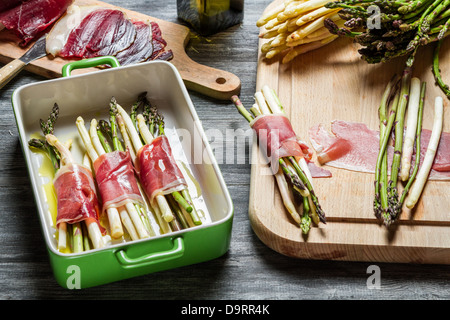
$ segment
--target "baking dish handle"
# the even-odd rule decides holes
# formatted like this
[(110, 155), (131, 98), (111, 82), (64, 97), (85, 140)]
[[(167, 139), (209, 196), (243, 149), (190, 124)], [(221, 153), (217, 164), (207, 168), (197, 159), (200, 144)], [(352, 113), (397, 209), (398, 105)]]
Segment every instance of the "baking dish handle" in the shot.
[(116, 252), (116, 256), (118, 260), (121, 265), (127, 268), (136, 268), (146, 266), (152, 264), (164, 262), (181, 257), (184, 253), (185, 249), (183, 237), (178, 237), (173, 240), (173, 247), (166, 251), (159, 252), (153, 253), (136, 258), (131, 258), (127, 256), (126, 250), (120, 250)]
[(76, 69), (95, 67), (103, 65), (108, 65), (112, 67), (120, 67), (120, 64), (118, 60), (113, 56), (100, 56), (102, 57), (98, 57), (80, 60), (72, 62), (69, 63), (63, 66), (62, 71), (62, 76), (65, 77), (69, 77), (71, 72), (72, 71)]

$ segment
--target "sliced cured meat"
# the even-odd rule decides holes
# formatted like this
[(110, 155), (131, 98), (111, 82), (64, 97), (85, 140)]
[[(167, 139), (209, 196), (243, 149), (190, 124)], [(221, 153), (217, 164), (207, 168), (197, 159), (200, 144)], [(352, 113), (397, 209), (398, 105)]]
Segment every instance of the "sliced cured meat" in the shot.
[(278, 170), (278, 160), (283, 157), (293, 156), (300, 157), (306, 156), (289, 120), (286, 116), (279, 114), (271, 114), (269, 115), (261, 115), (255, 118), (250, 124), (250, 125), (257, 135), (260, 149), (269, 161), (274, 175)]
[(303, 157), (306, 161), (312, 177), (317, 178), (330, 177), (332, 176), (331, 172), (323, 168), (317, 166), (311, 161), (312, 157), (312, 152), (306, 143), (298, 139), (288, 118), (281, 114), (270, 114), (268, 115), (261, 115), (255, 118), (250, 124), (250, 125), (257, 134), (260, 149), (269, 161), (274, 175), (278, 170), (278, 160), (283, 157), (287, 157), (291, 156), (298, 157)]
[[(310, 129), (309, 133), (313, 148), (316, 150), (317, 156), (319, 163), (355, 171), (370, 173), (374, 171), (379, 149), (379, 132), (370, 130), (365, 124), (340, 121), (333, 121), (331, 125), (331, 130), (333, 134), (331, 134), (320, 124)], [(392, 147), (389, 147), (388, 154), (392, 155)]]
[(158, 24), (154, 22), (151, 22), (152, 32), (152, 36), (153, 52), (149, 60), (168, 60), (172, 58), (172, 52), (170, 49), (167, 53), (164, 51), (166, 46), (167, 46), (167, 42), (163, 39), (161, 30)]
[(96, 34), (92, 39), (87, 46), (87, 52), (85, 56), (87, 58), (91, 57), (111, 55), (115, 55), (119, 52), (129, 47), (134, 41), (136, 37), (136, 28), (130, 20), (126, 18), (123, 12), (119, 10), (115, 10), (109, 14), (105, 21), (100, 24)]
[(152, 58), (151, 60), (163, 60), (168, 61), (172, 59), (173, 57), (173, 51), (171, 50), (167, 50), (169, 51), (164, 51), (159, 53), (157, 56)]
[(135, 21), (137, 22), (133, 22), (136, 30), (136, 37), (132, 45), (131, 44), (128, 48), (117, 53), (116, 57), (121, 65), (128, 65), (145, 61), (151, 57), (153, 53), (153, 36), (151, 24), (140, 21)]
[(59, 53), (60, 56), (66, 58), (82, 58), (106, 55), (114, 55), (118, 52), (128, 48), (133, 42), (136, 36), (136, 30), (131, 21), (127, 19), (122, 11), (111, 9), (99, 9), (91, 12), (84, 18), (78, 26), (71, 31), (64, 46)]
[(9, 0), (0, 5), (0, 9), (5, 10), (0, 13), (0, 23), (5, 26), (8, 30), (12, 30), (21, 40), (20, 45), (25, 46), (43, 31), (46, 29), (61, 17), (72, 2), (74, 0), (30, 0), (21, 2)]
[(57, 198), (57, 217), (56, 222), (57, 226), (63, 222), (71, 224), (83, 221), (96, 222), (104, 235), (107, 231), (100, 225), (99, 220), (100, 209), (97, 196), (93, 177), (91, 171), (84, 166), (73, 164), (69, 164), (59, 169), (53, 181)]
[(57, 56), (65, 45), (72, 30), (78, 27), (86, 16), (95, 10), (104, 9), (106, 8), (96, 5), (92, 5), (80, 6), (73, 4), (66, 9), (66, 14), (57, 21), (50, 31), (47, 36), (46, 43), (46, 52), (54, 56)]
[[(331, 123), (331, 134), (320, 124), (313, 127), (309, 130), (309, 134), (313, 147), (316, 151), (318, 159), (322, 163), (330, 166), (359, 172), (374, 173), (379, 149), (379, 132), (368, 128), (365, 124), (336, 120)], [(450, 133), (442, 133), (441, 140), (429, 178), (431, 180), (450, 180), (450, 151), (447, 149), (450, 142)], [(425, 154), (431, 131), (423, 128), (421, 143), (421, 159)], [(388, 145), (388, 159), (389, 165), (392, 161), (393, 153), (393, 147)]]
[(103, 212), (110, 208), (118, 208), (130, 201), (136, 203), (145, 204), (140, 192), (129, 152), (115, 151), (114, 152), (106, 153), (97, 158), (93, 164), (98, 188), (101, 198)]
[(332, 173), (328, 170), (323, 168), (316, 165), (312, 162), (307, 162), (308, 168), (310, 172), (312, 178), (328, 178), (332, 177)]
[(47, 53), (64, 58), (89, 58), (108, 55), (116, 57), (121, 65), (127, 65), (152, 60), (169, 60), (173, 58), (172, 50), (166, 50), (167, 42), (162, 38), (162, 34), (158, 24), (154, 22), (130, 21), (122, 10), (108, 8), (96, 5), (87, 5), (79, 6), (74, 4), (69, 7), (66, 13), (54, 26), (47, 36)]
[(139, 150), (137, 156), (138, 162), (137, 166), (141, 183), (150, 201), (152, 203), (157, 195), (164, 195), (187, 188), (187, 184), (173, 156), (169, 141), (166, 136), (159, 136), (152, 141), (151, 143), (144, 146)]

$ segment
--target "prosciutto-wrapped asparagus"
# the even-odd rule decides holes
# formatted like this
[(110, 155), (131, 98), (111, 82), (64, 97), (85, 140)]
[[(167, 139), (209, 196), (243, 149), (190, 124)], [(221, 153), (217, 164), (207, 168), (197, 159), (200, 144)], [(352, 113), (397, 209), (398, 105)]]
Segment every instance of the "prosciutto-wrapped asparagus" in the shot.
[(46, 139), (30, 139), (29, 146), (33, 148), (37, 148), (41, 150), (50, 158), (55, 172), (55, 176), (53, 182), (57, 200), (56, 227), (58, 231), (57, 246), (60, 251), (65, 251), (71, 243), (71, 251), (76, 253), (89, 250), (92, 246), (95, 248), (102, 248), (109, 240), (109, 236), (106, 235), (106, 230), (100, 225), (99, 220), (100, 207), (98, 201), (94, 182), (90, 169), (83, 165), (75, 163), (68, 146), (60, 142), (54, 134), (54, 126), (59, 114), (59, 106), (55, 104), (47, 120), (40, 120), (41, 129)]
[[(314, 191), (312, 183), (312, 176), (307, 161), (310, 160), (310, 154), (306, 145), (299, 141), (288, 118), (285, 116), (283, 108), (274, 91), (265, 85), (260, 92), (255, 93), (255, 98), (256, 102), (250, 110), (253, 115), (246, 110), (237, 96), (233, 96), (232, 100), (240, 113), (243, 115), (257, 134), (260, 149), (267, 152), (265, 154), (269, 159), (272, 171), (275, 177), (285, 206), (293, 219), (300, 227), (305, 234), (309, 232), (311, 224), (311, 219), (316, 223), (322, 222), (326, 223), (325, 214), (320, 205), (317, 196)], [(301, 216), (295, 202), (295, 195), (301, 196), (303, 207), (303, 212)]]
[(69, 151), (54, 135), (48, 134), (45, 139), (53, 146), (57, 148), (61, 156), (62, 167), (57, 173), (54, 180), (54, 185), (57, 197), (57, 227), (61, 230), (61, 224), (76, 224), (82, 222), (86, 223), (94, 248), (99, 248), (104, 247), (105, 243), (103, 242), (102, 235), (106, 235), (106, 231), (99, 223), (100, 210), (93, 177), (91, 171), (82, 165), (75, 163)]

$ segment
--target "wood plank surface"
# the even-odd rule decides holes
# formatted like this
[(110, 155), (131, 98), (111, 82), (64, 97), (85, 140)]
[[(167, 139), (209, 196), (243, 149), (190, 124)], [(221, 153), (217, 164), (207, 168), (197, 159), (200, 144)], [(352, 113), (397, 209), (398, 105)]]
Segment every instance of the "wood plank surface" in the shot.
[[(298, 259), (283, 255), (266, 246), (257, 236), (251, 226), (248, 213), (251, 167), (251, 142), (249, 138), (244, 144), (245, 150), (241, 161), (233, 163), (218, 162), (234, 203), (235, 211), (230, 248), (226, 254), (216, 259), (202, 263), (138, 277), (84, 290), (67, 290), (60, 287), (54, 279), (39, 221), (38, 215), (11, 105), (11, 94), (23, 85), (47, 80), (43, 77), (24, 70), (0, 91), (0, 164), (0, 244), (0, 298), (8, 307), (8, 300), (109, 300), (122, 300), (121, 307), (113, 310), (128, 312), (127, 301), (131, 300), (136, 307), (140, 302), (149, 310), (161, 309), (160, 300), (169, 300), (173, 303), (165, 312), (181, 319), (179, 304), (186, 306), (194, 300), (210, 300), (210, 304), (227, 303), (227, 300), (252, 300), (256, 303), (272, 305), (274, 300), (288, 300), (297, 308), (305, 307), (312, 311), (315, 305), (328, 306), (328, 300), (391, 300), (391, 306), (398, 307), (397, 300), (448, 300), (450, 296), (450, 278), (448, 265), (358, 262), (327, 260)], [(205, 38), (192, 31), (186, 52), (193, 60), (208, 66), (231, 72), (240, 77), (242, 84), (240, 99), (247, 106), (252, 104), (255, 90), (258, 59), (258, 30), (255, 23), (271, 0), (245, 0), (244, 23)], [(214, 153), (220, 154), (220, 148), (228, 149), (236, 155), (242, 146), (236, 143), (236, 135), (226, 135), (229, 130), (248, 130), (248, 124), (235, 109), (232, 103), (213, 99), (194, 91), (189, 93), (210, 142), (217, 147)], [(106, 2), (177, 24), (176, 1), (149, 0), (105, 0)], [(380, 268), (380, 287), (375, 289), (369, 288), (367, 282), (372, 273), (367, 270), (375, 266)], [(281, 318), (274, 309), (269, 306), (272, 318)], [(383, 308), (371, 308), (386, 313), (386, 302), (382, 301)], [(32, 305), (46, 307), (49, 304), (39, 302)], [(340, 312), (335, 308), (327, 308), (333, 313)], [(201, 301), (196, 301), (195, 305), (203, 305)]]
[[(253, 228), (263, 242), (276, 251), (290, 256), (306, 258), (396, 262), (450, 263), (450, 181), (429, 181), (419, 202), (413, 210), (404, 209), (397, 224), (388, 230), (378, 222), (373, 213), (374, 175), (324, 166), (332, 172), (332, 178), (316, 178), (313, 183), (320, 202), (327, 216), (328, 223), (312, 230), (306, 238), (285, 211), (274, 178), (268, 174), (264, 158), (255, 141), (253, 151), (249, 213)], [(256, 90), (260, 90), (264, 84), (275, 89), (291, 120), (294, 129), (301, 139), (308, 142), (310, 146), (308, 129), (320, 123), (330, 130), (331, 121), (341, 120), (366, 124), (370, 129), (379, 130), (378, 107), (384, 88), (394, 74), (402, 74), (405, 59), (399, 58), (380, 65), (371, 65), (361, 60), (358, 51), (359, 46), (348, 39), (338, 39), (327, 46), (300, 56), (288, 64), (280, 64), (278, 58), (267, 60), (259, 55), (258, 62)], [(413, 75), (427, 82), (423, 127), (431, 130), (434, 116), (434, 98), (438, 96), (444, 97), (444, 131), (450, 131), (450, 114), (449, 101), (434, 83), (431, 67), (433, 45), (419, 50), (413, 70)], [(450, 60), (441, 59), (442, 75), (450, 74)], [(450, 41), (443, 44), (441, 56), (450, 53)], [(354, 250), (358, 247), (367, 247), (367, 250)], [(268, 40), (262, 39), (259, 43), (259, 47)], [(276, 0), (271, 6), (281, 2)]]
[[(124, 9), (119, 6), (95, 0), (75, 0), (74, 4), (79, 5), (97, 5), (110, 8), (119, 9), (126, 13), (127, 17), (133, 20), (148, 21), (154, 21), (161, 27), (163, 37), (167, 42), (166, 50), (172, 50), (175, 56), (170, 62), (176, 66), (180, 73), (187, 87), (198, 92), (214, 98), (228, 100), (232, 95), (240, 93), (240, 79), (235, 75), (229, 72), (197, 63), (188, 56), (185, 51), (185, 47), (189, 40), (189, 28), (179, 24), (162, 20), (136, 11)], [(25, 69), (29, 71), (48, 78), (60, 77), (62, 68), (66, 64), (74, 60), (59, 58), (50, 55), (30, 63)], [(25, 48), (18, 46), (18, 40), (10, 31), (0, 32), (0, 63), (6, 63), (21, 56), (33, 45), (31, 44)], [(79, 73), (98, 71), (96, 68), (92, 68), (76, 71)]]

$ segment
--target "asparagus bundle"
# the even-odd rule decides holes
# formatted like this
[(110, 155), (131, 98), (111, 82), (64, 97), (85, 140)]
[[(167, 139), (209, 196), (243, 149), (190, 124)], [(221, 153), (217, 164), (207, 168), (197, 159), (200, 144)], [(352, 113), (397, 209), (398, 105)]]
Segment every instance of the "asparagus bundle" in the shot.
[[(374, 208), (375, 216), (381, 220), (387, 226), (391, 225), (399, 216), (408, 194), (407, 208), (413, 207), (419, 196), (427, 179), (434, 158), (442, 127), (438, 130), (434, 130), (435, 134), (429, 143), (430, 154), (423, 164), (419, 172), (420, 159), (422, 123), (424, 103), (426, 88), (426, 83), (415, 77), (411, 78), (411, 69), (407, 66), (400, 81), (396, 76), (387, 85), (379, 108), (380, 128), (380, 148), (377, 160), (375, 174), (375, 191)], [(393, 132), (395, 137), (394, 151), (389, 178), (388, 177), (388, 158), (387, 151), (388, 143)], [(435, 123), (442, 124), (442, 105), (442, 98), (438, 97), (436, 101), (436, 108)], [(399, 179), (406, 183), (400, 196), (397, 187)], [(404, 121), (406, 108), (408, 109), (408, 116), (406, 126)], [(414, 148), (416, 152), (414, 164), (411, 163)], [(414, 184), (414, 190), (409, 193)]]
[[(325, 213), (322, 209), (317, 196), (314, 191), (311, 174), (308, 168), (306, 161), (303, 157), (286, 156), (278, 159), (278, 171), (274, 173), (284, 206), (290, 214), (293, 219), (299, 226), (305, 235), (310, 231), (312, 221), (317, 225), (321, 222), (326, 223)], [(274, 90), (265, 85), (260, 92), (255, 92), (255, 98), (256, 102), (248, 112), (237, 96), (233, 96), (232, 100), (241, 115), (251, 124), (260, 116), (265, 115), (285, 115), (283, 107)], [(303, 213), (299, 213), (297, 202), (302, 206)]]
[(450, 99), (450, 92), (448, 87), (442, 79), (439, 69), (439, 62), (438, 55), (442, 42), (450, 33), (450, 0), (410, 0), (396, 1), (374, 0), (340, 0), (327, 3), (325, 7), (329, 9), (340, 9), (339, 16), (346, 21), (343, 28), (330, 18), (325, 19), (325, 25), (332, 34), (351, 38), (363, 47), (358, 50), (363, 60), (373, 64), (387, 61), (396, 57), (407, 56), (406, 66), (413, 66), (416, 53), (419, 47), (427, 45), (433, 42), (437, 42), (433, 62), (433, 73), (440, 88)]
[[(103, 155), (115, 151), (125, 151), (122, 144), (117, 135), (117, 128), (115, 116), (116, 111), (114, 103), (110, 103), (110, 112), (109, 123), (105, 120), (100, 120), (92, 119), (90, 123), (89, 133), (85, 126), (83, 117), (78, 117), (76, 121), (77, 128), (89, 156), (93, 163)], [(121, 238), (124, 234), (122, 223), (132, 240), (148, 238), (148, 237), (156, 235), (150, 224), (144, 204), (130, 198), (120, 202), (125, 204), (118, 207), (108, 207), (106, 210), (108, 219), (110, 226), (110, 233), (113, 238)]]
[[(77, 222), (72, 224), (67, 222), (60, 222), (58, 226), (58, 249), (62, 251), (66, 249), (70, 246), (72, 252), (76, 253), (89, 250), (92, 248), (100, 248), (106, 245), (108, 241), (107, 237), (103, 237), (98, 224), (90, 219), (81, 222)], [(74, 163), (71, 153), (68, 147), (60, 142), (54, 135), (54, 126), (59, 114), (59, 106), (55, 103), (50, 115), (46, 121), (40, 120), (41, 129), (46, 139), (30, 139), (28, 143), (30, 147), (39, 149), (45, 153), (50, 159), (56, 174), (63, 167)]]
[(290, 0), (285, 0), (284, 3), (263, 14), (256, 24), (259, 27), (263, 28), (260, 37), (271, 40), (262, 45), (261, 50), (262, 54), (268, 59), (272, 58), (282, 53), (286, 53), (282, 59), (282, 63), (287, 63), (299, 55), (321, 47), (331, 42), (337, 38), (337, 35), (330, 34), (324, 26), (325, 19), (329, 19), (335, 22), (338, 26), (343, 26), (344, 21), (338, 14), (339, 8), (335, 8), (329, 9), (323, 6), (329, 1), (323, 0), (302, 0), (298, 1)]
[[(146, 97), (146, 92), (143, 92), (133, 105), (129, 114), (120, 106), (113, 97), (112, 102), (118, 110), (116, 116), (118, 120), (120, 129), (127, 147), (133, 150), (134, 156), (139, 166), (139, 153), (142, 148), (151, 144), (158, 137), (164, 137), (164, 121), (162, 115), (152, 106)], [(185, 187), (180, 190), (173, 190), (168, 194), (158, 194), (154, 197), (156, 201), (149, 201), (152, 208), (164, 233), (183, 229), (202, 224), (187, 187)], [(143, 113), (138, 113), (140, 108), (144, 108)], [(151, 198), (150, 194), (146, 195)]]

